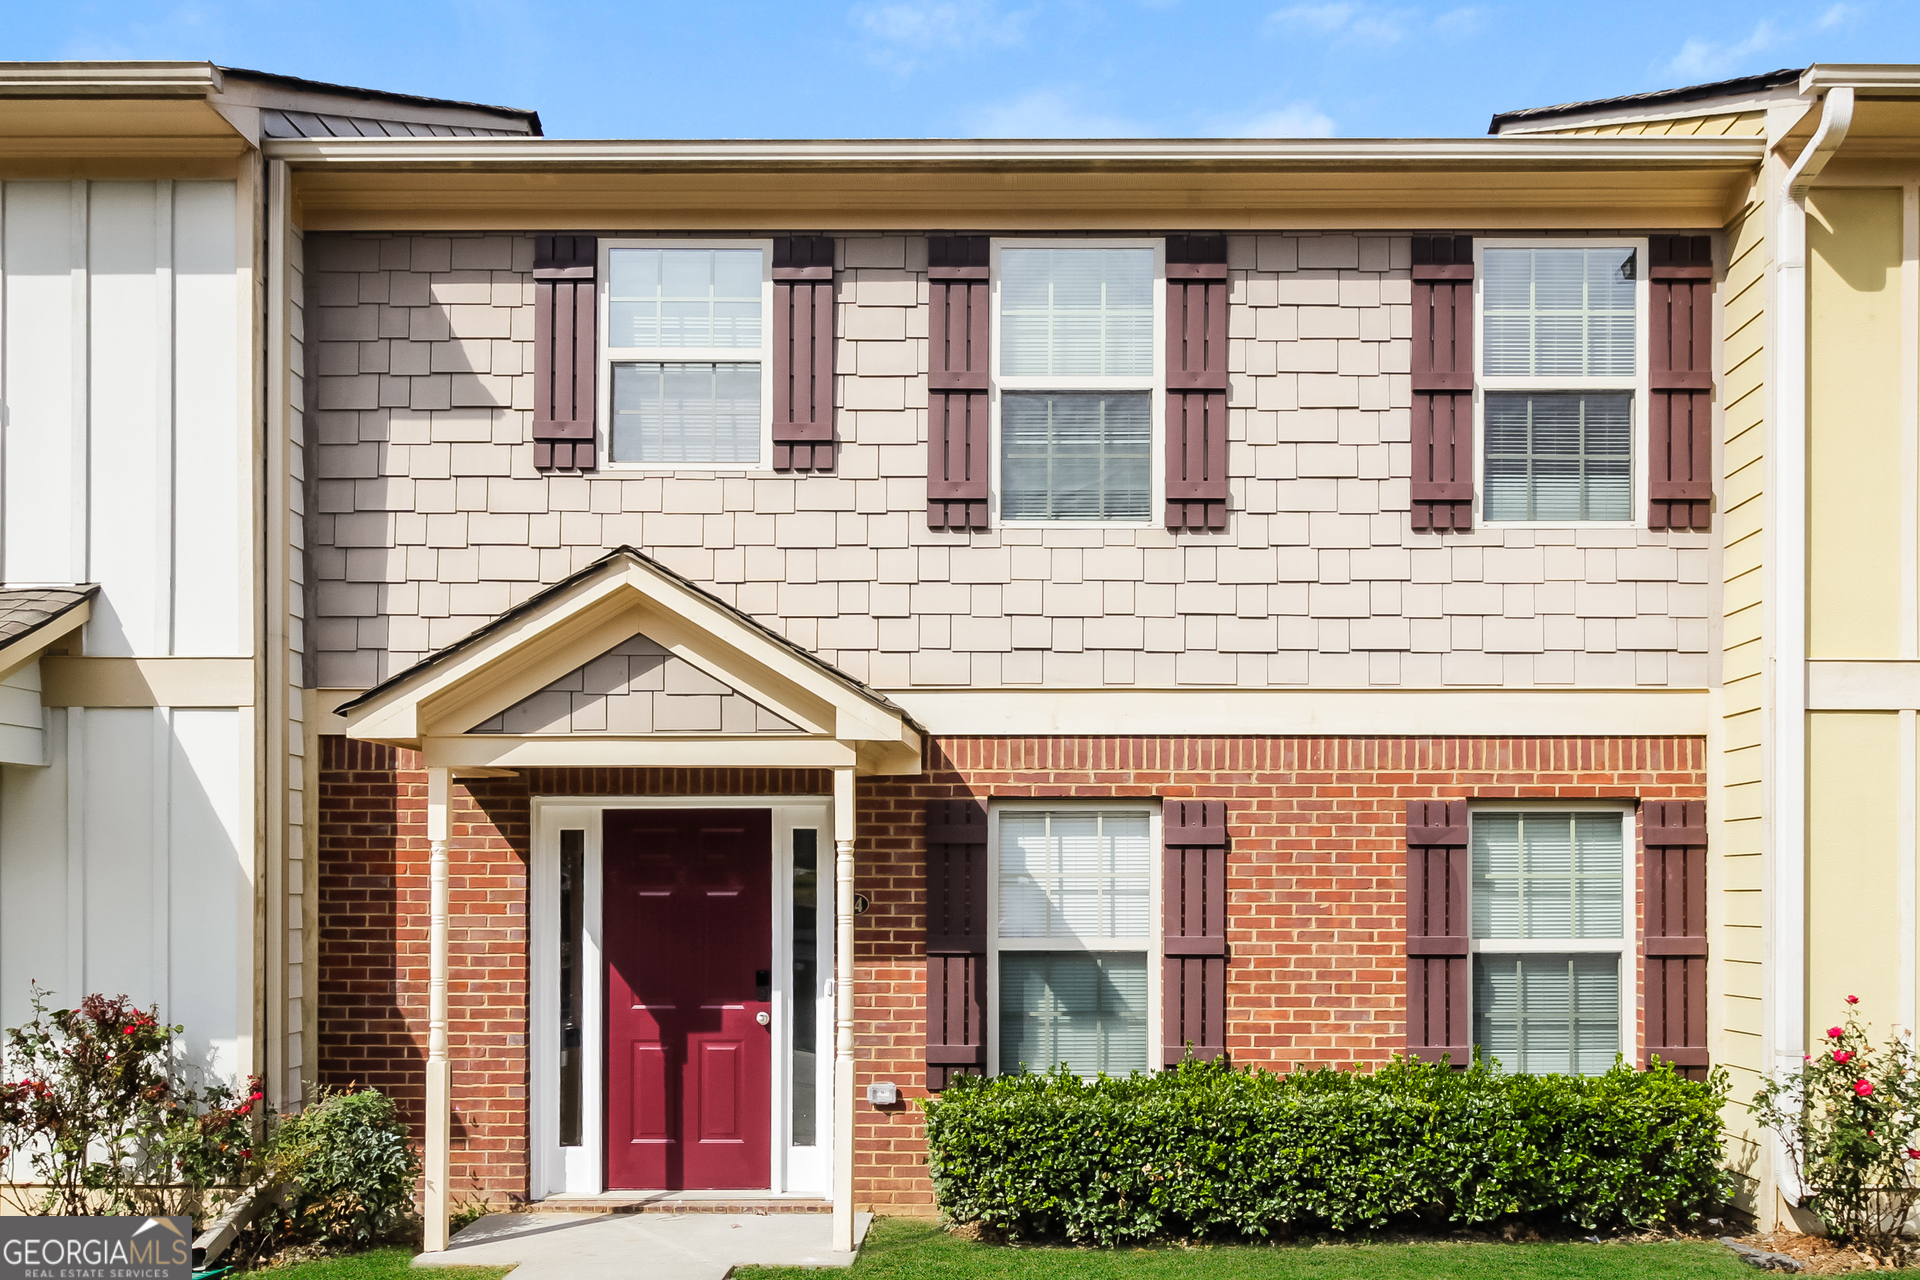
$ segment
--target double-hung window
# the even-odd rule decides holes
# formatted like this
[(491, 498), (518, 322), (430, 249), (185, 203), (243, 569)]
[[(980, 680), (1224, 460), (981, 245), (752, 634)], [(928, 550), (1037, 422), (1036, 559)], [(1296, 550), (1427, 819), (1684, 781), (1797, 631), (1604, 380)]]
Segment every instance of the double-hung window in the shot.
[(1617, 1053), (1631, 1053), (1631, 986), (1626, 970), (1632, 921), (1627, 814), (1623, 809), (1539, 809), (1475, 809), (1470, 816), (1472, 963), (1472, 1040), (1482, 1053), (1510, 1072), (1596, 1074), (1612, 1067)]
[(1635, 511), (1637, 418), (1645, 412), (1645, 242), (1561, 239), (1550, 241), (1490, 241), (1477, 244), (1483, 481), (1483, 516), (1488, 522), (1630, 522)]
[(1157, 990), (1155, 885), (1157, 815), (1147, 807), (1005, 807), (993, 810), (993, 912), (988, 1028), (998, 1072), (1047, 1071), (1061, 1065), (1081, 1076), (1122, 1075), (1149, 1068), (1153, 1002)]
[(734, 470), (762, 468), (770, 456), (771, 386), (769, 327), (771, 304), (770, 242), (744, 241), (605, 242), (602, 349), (606, 364), (601, 421), (607, 424), (607, 458), (616, 466)]
[(1077, 522), (1148, 524), (1155, 510), (1155, 423), (1159, 418), (1164, 241), (996, 241), (993, 247), (995, 469), (999, 520), (1004, 523)]

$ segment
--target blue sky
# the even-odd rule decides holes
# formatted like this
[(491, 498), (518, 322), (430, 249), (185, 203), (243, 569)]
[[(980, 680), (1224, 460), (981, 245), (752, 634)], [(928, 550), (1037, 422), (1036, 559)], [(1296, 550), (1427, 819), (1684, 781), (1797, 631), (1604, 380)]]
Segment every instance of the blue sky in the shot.
[(367, 87), (538, 109), (551, 137), (1454, 136), (1483, 134), (1494, 111), (1672, 87), (1816, 61), (1920, 62), (1920, 5), (1894, 0), (1819, 0), (1807, 5), (1620, 0), (1602, 4), (1466, 2), (1161, 0), (854, 0), (850, 3), (600, 3), (595, 0), (177, 0), (8, 0), (0, 59), (195, 58)]

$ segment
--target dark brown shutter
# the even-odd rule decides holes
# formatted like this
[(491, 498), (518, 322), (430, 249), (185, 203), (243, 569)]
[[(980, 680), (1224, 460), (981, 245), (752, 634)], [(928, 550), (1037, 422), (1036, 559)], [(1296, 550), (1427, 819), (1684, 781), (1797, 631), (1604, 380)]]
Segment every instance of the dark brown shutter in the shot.
[(1706, 834), (1704, 801), (1653, 801), (1642, 804), (1645, 877), (1645, 927), (1642, 980), (1645, 1005), (1646, 1054), (1674, 1064), (1691, 1078), (1705, 1079), (1709, 1063), (1707, 1044)]
[(1176, 1065), (1190, 1052), (1203, 1061), (1225, 1054), (1227, 944), (1226, 939), (1227, 809), (1222, 801), (1167, 800), (1163, 807), (1163, 1064)]
[(1171, 235), (1166, 241), (1167, 355), (1166, 525), (1171, 529), (1224, 529), (1228, 500), (1227, 357), (1228, 272), (1225, 235)]
[(534, 464), (537, 468), (587, 470), (595, 468), (596, 377), (598, 357), (596, 337), (597, 299), (595, 285), (597, 237), (544, 234), (535, 238), (534, 274), (536, 298), (535, 359)]
[(1469, 1024), (1468, 825), (1467, 802), (1461, 801), (1409, 801), (1407, 807), (1406, 947), (1407, 953), (1407, 1050), (1410, 1057), (1433, 1062), (1448, 1054), (1452, 1065), (1460, 1068), (1472, 1062)]
[(988, 527), (990, 452), (987, 400), (990, 348), (989, 239), (983, 236), (930, 237), (929, 242), (929, 370), (928, 523), (934, 529), (984, 529)]
[(1472, 526), (1473, 471), (1473, 261), (1471, 236), (1414, 236), (1412, 242), (1412, 472), (1411, 483), (1412, 527), (1417, 530), (1465, 530)]
[(832, 471), (835, 457), (834, 431), (835, 353), (833, 282), (835, 239), (823, 236), (776, 237), (773, 261), (773, 468), (800, 471)]
[(1712, 282), (1711, 239), (1706, 236), (1655, 236), (1650, 238), (1649, 385), (1649, 524), (1652, 529), (1708, 529), (1712, 500)]
[(926, 813), (926, 1088), (941, 1091), (958, 1074), (983, 1074), (986, 1065), (985, 992), (987, 961), (987, 816), (984, 804), (975, 800), (928, 801)]

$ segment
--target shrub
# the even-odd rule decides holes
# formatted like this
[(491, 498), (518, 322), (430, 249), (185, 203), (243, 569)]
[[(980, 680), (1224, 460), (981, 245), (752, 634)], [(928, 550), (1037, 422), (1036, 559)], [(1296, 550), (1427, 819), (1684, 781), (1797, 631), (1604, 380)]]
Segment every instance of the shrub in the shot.
[(276, 1181), (293, 1181), (297, 1186), (282, 1226), (294, 1236), (350, 1246), (367, 1246), (398, 1225), (410, 1209), (420, 1168), (419, 1157), (409, 1143), (407, 1127), (392, 1099), (370, 1088), (357, 1092), (324, 1091), (302, 1113), (282, 1118), (270, 1158)]
[(1751, 1109), (1761, 1124), (1779, 1134), (1806, 1194), (1805, 1200), (1834, 1236), (1853, 1242), (1882, 1257), (1890, 1257), (1920, 1193), (1914, 1132), (1920, 1125), (1920, 1077), (1911, 1043), (1895, 1035), (1874, 1048), (1859, 1019), (1856, 997), (1848, 996), (1844, 1025), (1829, 1028), (1817, 1054), (1807, 1054), (1799, 1071), (1768, 1078), (1756, 1094)]
[(159, 1023), (156, 1009), (142, 1010), (125, 996), (88, 995), (73, 1009), (47, 1009), (47, 990), (31, 987), (32, 1018), (5, 1033), (7, 1081), (0, 1081), (0, 1159), (25, 1163), (35, 1187), (11, 1186), (21, 1210), (71, 1215), (181, 1213), (204, 1217), (210, 1189), (231, 1192), (251, 1181), (256, 1169), (255, 1138), (265, 1117), (259, 1081), (251, 1079), (243, 1096), (220, 1082), (195, 1084), (176, 1060), (174, 1039), (184, 1028)]
[(1723, 1072), (1707, 1083), (1689, 1082), (1664, 1063), (1642, 1073), (1621, 1065), (1598, 1077), (1508, 1075), (1481, 1063), (1468, 1070), (1398, 1060), (1372, 1073), (1304, 1069), (1282, 1075), (1190, 1061), (1167, 1072), (1088, 1082), (1063, 1073), (959, 1080), (939, 1099), (925, 1101), (932, 1178), (941, 1207), (958, 1224), (977, 1224), (1013, 1238), (1055, 1237), (1105, 1246), (1168, 1237), (1261, 1236), (1305, 1228), (1378, 1228), (1395, 1220), (1475, 1224), (1516, 1217), (1596, 1229), (1688, 1220), (1723, 1200), (1720, 1115), (1727, 1087)]

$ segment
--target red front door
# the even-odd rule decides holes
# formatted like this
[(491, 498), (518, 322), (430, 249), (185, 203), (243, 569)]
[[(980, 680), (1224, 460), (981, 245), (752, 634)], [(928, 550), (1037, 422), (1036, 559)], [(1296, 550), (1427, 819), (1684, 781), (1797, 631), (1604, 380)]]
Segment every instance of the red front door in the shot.
[(771, 1032), (756, 1017), (770, 1012), (771, 944), (771, 815), (753, 810), (608, 810), (604, 818), (604, 935), (607, 960), (608, 1094), (607, 1185), (611, 1189), (763, 1189), (769, 1187)]

